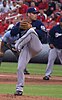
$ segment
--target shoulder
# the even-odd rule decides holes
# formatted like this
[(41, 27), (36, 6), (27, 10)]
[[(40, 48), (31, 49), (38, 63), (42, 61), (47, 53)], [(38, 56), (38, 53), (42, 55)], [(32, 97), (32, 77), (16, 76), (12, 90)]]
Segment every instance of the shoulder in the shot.
[(36, 26), (42, 28), (40, 27), (44, 27), (44, 24), (39, 20), (35, 20), (37, 21), (33, 22), (34, 26), (35, 24)]
[(20, 24), (20, 22), (18, 22), (14, 25), (17, 26), (21, 25)]
[(34, 21), (39, 24), (45, 25), (39, 20)]
[(49, 30), (54, 30), (58, 28), (58, 25), (56, 25), (54, 26)]
[(53, 34), (57, 31), (58, 27), (58, 25), (56, 25), (51, 28), (53, 29), (50, 29), (49, 34)]

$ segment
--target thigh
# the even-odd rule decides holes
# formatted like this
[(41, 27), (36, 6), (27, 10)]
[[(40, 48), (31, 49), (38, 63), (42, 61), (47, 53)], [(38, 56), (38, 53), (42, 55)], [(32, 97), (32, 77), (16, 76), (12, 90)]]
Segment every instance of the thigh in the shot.
[(36, 34), (32, 33), (31, 36), (32, 38), (30, 42), (29, 47), (33, 54), (35, 54), (35, 55), (41, 51), (43, 47), (41, 42)]

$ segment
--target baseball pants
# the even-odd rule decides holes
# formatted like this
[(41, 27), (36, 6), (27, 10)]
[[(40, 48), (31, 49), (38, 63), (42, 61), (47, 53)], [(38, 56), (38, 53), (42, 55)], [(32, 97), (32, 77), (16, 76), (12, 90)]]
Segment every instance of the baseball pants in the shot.
[(53, 70), (53, 66), (56, 59), (58, 57), (62, 65), (62, 49), (52, 48), (54, 49), (50, 49), (48, 58), (48, 62), (45, 74), (45, 76), (47, 76), (51, 74)]
[[(31, 58), (33, 57), (39, 53), (40, 53), (40, 52), (42, 49), (42, 45), (38, 37), (36, 32), (35, 32), (33, 28), (30, 28), (25, 35), (16, 42), (15, 48), (21, 51), (19, 56), (18, 63), (17, 76), (17, 82), (18, 80), (16, 87), (16, 91), (23, 91), (23, 89), (25, 77), (23, 72)], [(24, 47), (23, 48), (23, 49), (20, 48)]]

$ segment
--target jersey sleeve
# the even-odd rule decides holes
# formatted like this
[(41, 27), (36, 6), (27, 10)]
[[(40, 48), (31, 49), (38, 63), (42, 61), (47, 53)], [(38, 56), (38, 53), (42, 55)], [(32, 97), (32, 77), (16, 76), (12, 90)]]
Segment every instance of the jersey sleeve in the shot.
[(40, 22), (37, 29), (36, 30), (37, 33), (41, 42), (43, 43), (47, 43), (47, 31), (43, 23)]
[(13, 25), (13, 29), (12, 27), (10, 34), (12, 35), (10, 36), (15, 36), (20, 33), (20, 28), (19, 27), (20, 23), (17, 23), (14, 27)]
[(55, 32), (55, 28), (53, 27), (49, 32), (49, 44), (54, 44)]

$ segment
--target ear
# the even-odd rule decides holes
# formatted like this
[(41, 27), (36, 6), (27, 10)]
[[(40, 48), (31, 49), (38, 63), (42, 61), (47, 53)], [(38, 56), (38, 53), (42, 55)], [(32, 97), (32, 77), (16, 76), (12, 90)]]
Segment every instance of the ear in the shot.
[(28, 16), (30, 16), (30, 13), (28, 13)]

